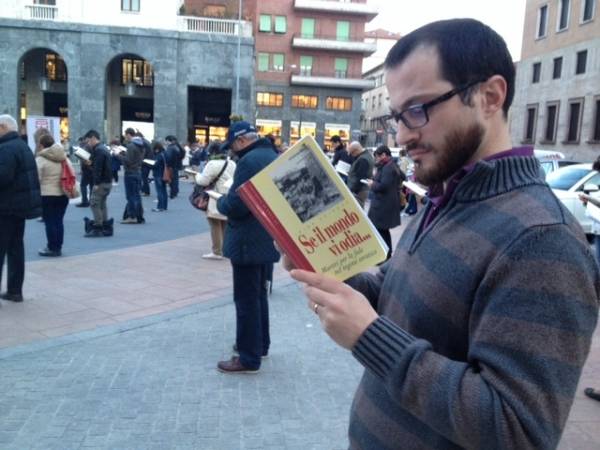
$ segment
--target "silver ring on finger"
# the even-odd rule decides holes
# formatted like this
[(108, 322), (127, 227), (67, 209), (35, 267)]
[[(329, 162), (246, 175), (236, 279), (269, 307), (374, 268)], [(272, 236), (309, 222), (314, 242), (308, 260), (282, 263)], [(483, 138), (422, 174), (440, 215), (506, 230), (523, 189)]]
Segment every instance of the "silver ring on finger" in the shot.
[(316, 303), (314, 303), (313, 309), (314, 313), (318, 315), (318, 309), (319, 305)]

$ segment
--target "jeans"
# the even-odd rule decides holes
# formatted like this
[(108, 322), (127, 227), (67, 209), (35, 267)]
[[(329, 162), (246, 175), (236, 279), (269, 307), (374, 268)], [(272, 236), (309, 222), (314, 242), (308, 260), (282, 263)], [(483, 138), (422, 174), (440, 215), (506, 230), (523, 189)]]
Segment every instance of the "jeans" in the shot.
[(411, 193), (408, 196), (408, 203), (406, 208), (404, 212), (409, 215), (413, 215), (417, 213), (417, 199), (415, 194)]
[(150, 195), (149, 177), (150, 169), (147, 165), (142, 165), (141, 172), (141, 192), (147, 195)]
[[(89, 199), (91, 198), (91, 190), (93, 189), (92, 176), (84, 172), (82, 172), (80, 183), (81, 201), (83, 203), (89, 203)], [(89, 190), (89, 195), (88, 193)]]
[(166, 184), (161, 177), (154, 176), (154, 182), (158, 200), (157, 209), (166, 210), (168, 205), (168, 198)]
[(22, 288), (24, 280), (25, 265), (24, 250), (24, 242), (23, 240), (25, 228), (25, 219), (12, 216), (0, 216), (0, 285), (5, 257), (7, 260), (7, 293), (18, 295), (22, 295)]
[(63, 219), (68, 205), (68, 196), (42, 196), (42, 217), (44, 221), (47, 239), (47, 248), (52, 251), (61, 251), (63, 243), (64, 233)]
[(90, 204), (90, 208), (94, 217), (94, 221), (96, 225), (101, 225), (108, 220), (107, 205), (107, 198), (110, 192), (112, 185), (111, 183), (104, 183), (93, 186)]
[(139, 219), (143, 218), (141, 195), (140, 196), (141, 178), (141, 174), (138, 172), (126, 172), (124, 176), (124, 181), (126, 197), (127, 200), (126, 213), (127, 218), (132, 218)]
[(233, 271), (234, 299), (236, 310), (236, 343), (240, 356), (240, 360), (243, 366), (249, 369), (259, 369), (262, 356), (267, 354), (270, 346), (268, 301), (267, 287), (271, 264), (240, 265), (232, 264)]

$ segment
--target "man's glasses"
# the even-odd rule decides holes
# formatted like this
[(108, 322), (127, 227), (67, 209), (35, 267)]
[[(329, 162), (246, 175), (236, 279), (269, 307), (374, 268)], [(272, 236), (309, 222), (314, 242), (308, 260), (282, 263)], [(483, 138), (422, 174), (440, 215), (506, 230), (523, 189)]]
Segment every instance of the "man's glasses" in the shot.
[(464, 91), (473, 86), (484, 81), (485, 80), (477, 80), (464, 84), (453, 89), (426, 103), (413, 105), (400, 112), (392, 112), (386, 119), (392, 119), (396, 124), (401, 121), (409, 129), (416, 129), (425, 126), (429, 120), (428, 110), (432, 107), (448, 100), (457, 94)]

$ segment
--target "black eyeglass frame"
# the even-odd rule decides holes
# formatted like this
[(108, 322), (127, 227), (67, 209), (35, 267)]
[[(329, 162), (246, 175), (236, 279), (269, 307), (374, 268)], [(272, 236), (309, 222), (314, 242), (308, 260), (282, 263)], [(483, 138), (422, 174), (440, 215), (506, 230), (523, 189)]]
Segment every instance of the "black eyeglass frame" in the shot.
[[(387, 120), (392, 119), (397, 124), (401, 121), (409, 129), (416, 129), (424, 127), (429, 121), (429, 114), (428, 112), (429, 108), (444, 102), (450, 99), (454, 96), (468, 89), (477, 84), (486, 81), (484, 80), (476, 80), (464, 84), (453, 89), (425, 103), (412, 105), (405, 109), (399, 112), (391, 112), (389, 116), (387, 116)], [(415, 110), (416, 109), (422, 109), (423, 112), (424, 120), (422, 124), (415, 125), (411, 124), (406, 120), (405, 115), (407, 111)]]

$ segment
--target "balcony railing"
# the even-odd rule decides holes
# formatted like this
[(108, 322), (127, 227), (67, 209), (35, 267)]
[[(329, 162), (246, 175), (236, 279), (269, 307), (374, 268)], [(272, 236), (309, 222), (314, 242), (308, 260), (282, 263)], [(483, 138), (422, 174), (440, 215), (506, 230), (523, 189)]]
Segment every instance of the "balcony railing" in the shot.
[(335, 0), (294, 0), (294, 6), (296, 9), (317, 11), (337, 13), (362, 15), (371, 18), (375, 17), (378, 13), (377, 8), (374, 7), (366, 3), (360, 3)]
[(362, 53), (360, 54), (368, 55), (372, 54), (378, 49), (375, 43), (366, 42), (362, 40), (348, 39), (341, 39), (336, 36), (329, 35), (316, 35), (310, 36), (299, 34), (293, 36), (292, 45), (296, 48), (325, 50), (351, 52)]
[(237, 36), (238, 34), (238, 29), (241, 25), (241, 37), (252, 37), (252, 27), (250, 22), (233, 20), (221, 19), (202, 17), (180, 16), (179, 20), (183, 23), (180, 29), (191, 32), (217, 34)]
[(313, 68), (304, 67), (306, 68), (297, 69), (291, 74), (290, 83), (293, 85), (299, 85), (321, 87), (328, 87), (366, 90), (371, 89), (375, 86), (374, 81), (369, 79), (355, 78), (351, 78), (347, 72), (339, 70), (323, 71), (316, 72)]
[(25, 5), (27, 13), (26, 17), (30, 19), (37, 20), (56, 20), (58, 16), (58, 9), (56, 6), (42, 5)]

